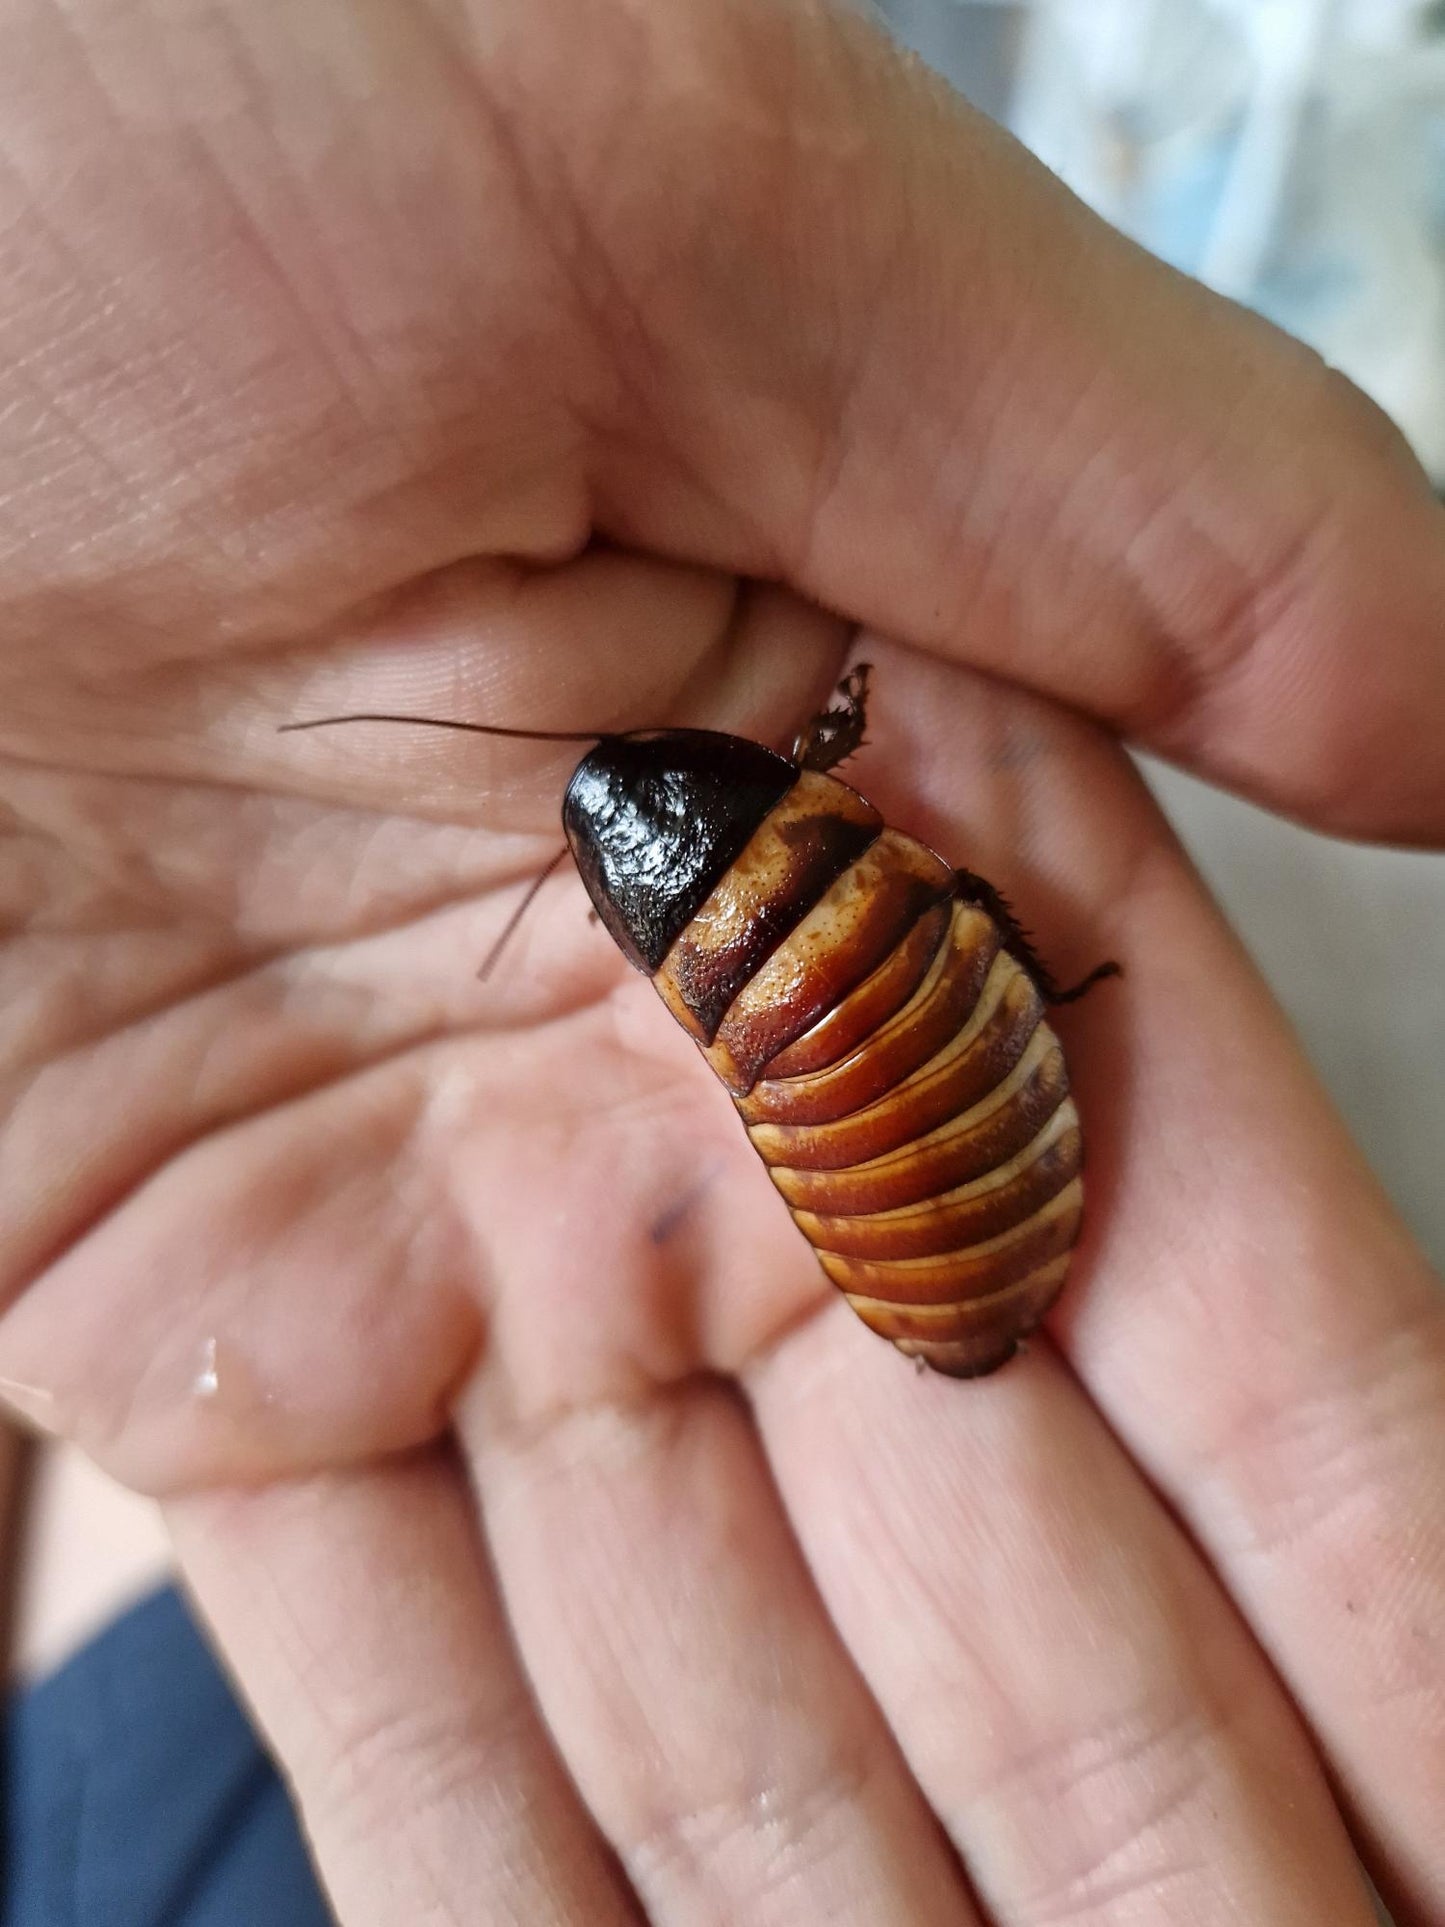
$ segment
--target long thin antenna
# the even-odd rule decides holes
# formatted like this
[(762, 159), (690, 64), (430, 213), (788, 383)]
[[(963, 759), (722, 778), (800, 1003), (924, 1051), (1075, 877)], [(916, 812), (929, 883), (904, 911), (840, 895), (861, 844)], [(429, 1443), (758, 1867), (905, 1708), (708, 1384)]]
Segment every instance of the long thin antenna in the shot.
[(606, 732), (591, 731), (581, 732), (540, 730), (494, 726), (436, 717), (369, 712), (361, 712), (289, 722), (278, 726), (278, 734), (360, 722), (408, 723), (463, 731), (504, 738), (562, 742), (598, 742)]
[(510, 917), (477, 971), (478, 981), (485, 982), (490, 975), (501, 953), (545, 883), (569, 854), (569, 849), (565, 844), (532, 881), (521, 901)]

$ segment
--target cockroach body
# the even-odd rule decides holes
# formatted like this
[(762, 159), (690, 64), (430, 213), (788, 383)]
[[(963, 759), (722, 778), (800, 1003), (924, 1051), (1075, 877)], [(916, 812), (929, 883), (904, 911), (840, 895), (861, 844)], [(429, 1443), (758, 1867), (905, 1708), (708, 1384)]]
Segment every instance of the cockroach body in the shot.
[[(869, 667), (861, 663), (840, 685), (841, 702), (813, 719), (786, 757), (752, 740), (698, 729), (658, 729), (599, 735), (569, 781), (561, 813), (567, 841), (598, 917), (629, 960), (645, 973), (731, 1094), (753, 1144), (826, 1273), (868, 1327), (939, 1373), (977, 1377), (1003, 1366), (1060, 1294), (1080, 1226), (1082, 1139), (1059, 1041), (1043, 1015), (1046, 1004), (1070, 1001), (1119, 966), (1107, 962), (1067, 992), (1057, 987), (1003, 898), (990, 884), (885, 823), (876, 807), (829, 771), (862, 743)], [(514, 730), (457, 722), (444, 725), (491, 734), (578, 741), (580, 733)], [(382, 716), (317, 720), (436, 721)]]
[(563, 800), (563, 829), (596, 913), (626, 956), (644, 972), (730, 1092), (756, 1150), (826, 1273), (868, 1327), (941, 1373), (977, 1377), (1005, 1364), (1060, 1293), (1081, 1220), (1081, 1134), (1059, 1042), (1043, 1015), (1045, 1003), (1069, 1000), (1118, 966), (1106, 963), (1071, 991), (1059, 991), (998, 892), (883, 821), (875, 806), (828, 771), (862, 741), (867, 665), (842, 684), (843, 703), (815, 718), (787, 758), (747, 738), (669, 728), (602, 738), (576, 769)]

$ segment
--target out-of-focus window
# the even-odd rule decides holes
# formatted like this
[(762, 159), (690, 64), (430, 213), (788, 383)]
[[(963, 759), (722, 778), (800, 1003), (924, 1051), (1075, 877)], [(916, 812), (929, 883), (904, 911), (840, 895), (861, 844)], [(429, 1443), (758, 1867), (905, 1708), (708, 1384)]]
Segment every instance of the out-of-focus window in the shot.
[(1313, 345), (1371, 394), (1399, 422), (1438, 481), (1445, 485), (1445, 4), (1440, 0), (1011, 0), (883, 0), (895, 28), (983, 108), (1008, 123), (1055, 171), (1110, 220), (1174, 264), (1258, 309)]

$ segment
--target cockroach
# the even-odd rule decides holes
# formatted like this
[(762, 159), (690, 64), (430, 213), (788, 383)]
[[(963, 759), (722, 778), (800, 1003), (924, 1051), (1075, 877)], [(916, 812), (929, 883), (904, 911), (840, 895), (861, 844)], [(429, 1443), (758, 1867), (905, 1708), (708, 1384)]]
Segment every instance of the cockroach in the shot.
[[(801, 730), (787, 756), (745, 737), (669, 727), (597, 735), (445, 723), (480, 733), (594, 743), (573, 772), (562, 805), (563, 832), (597, 916), (630, 963), (642, 970), (728, 1090), (757, 1152), (828, 1277), (870, 1329), (942, 1374), (974, 1378), (1003, 1366), (1059, 1296), (1080, 1226), (1082, 1137), (1060, 1043), (1043, 1010), (1075, 999), (1120, 966), (1104, 962), (1071, 989), (1060, 989), (998, 890), (885, 822), (876, 807), (831, 772), (863, 742), (869, 669), (860, 663), (839, 683), (838, 700)], [(376, 715), (286, 725), (301, 728), (352, 720), (440, 722)]]

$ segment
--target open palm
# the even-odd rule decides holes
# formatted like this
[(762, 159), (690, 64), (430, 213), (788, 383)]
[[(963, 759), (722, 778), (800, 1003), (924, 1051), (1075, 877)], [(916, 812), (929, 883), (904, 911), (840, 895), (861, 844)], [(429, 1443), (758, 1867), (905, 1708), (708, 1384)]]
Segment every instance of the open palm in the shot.
[[(1357, 1850), (1408, 1924), (1445, 1916), (1445, 1322), (1439, 1297), (1110, 734), (1110, 724), (1333, 828), (1429, 839), (1445, 827), (1445, 530), (1409, 460), (1365, 406), (1294, 347), (1139, 258), (857, 23), (765, 4), (282, 7), (130, 11), (13, 0), (0, 102), (7, 150), (0, 798), (6, 807), (0, 1369), (12, 1405), (167, 1500), (185, 1571), (293, 1780), (343, 1922), (1367, 1922)], [(485, 984), (475, 970), (557, 835), (566, 752), (395, 727), (282, 737), (279, 721), (366, 707), (556, 728), (691, 722), (786, 742), (863, 632), (877, 675), (871, 743), (846, 772), (897, 823), (1010, 891), (1061, 973), (1117, 954), (1127, 972), (1061, 1021), (1090, 1149), (1086, 1238), (1049, 1338), (978, 1386), (919, 1377), (831, 1294), (704, 1065), (559, 872)]]

